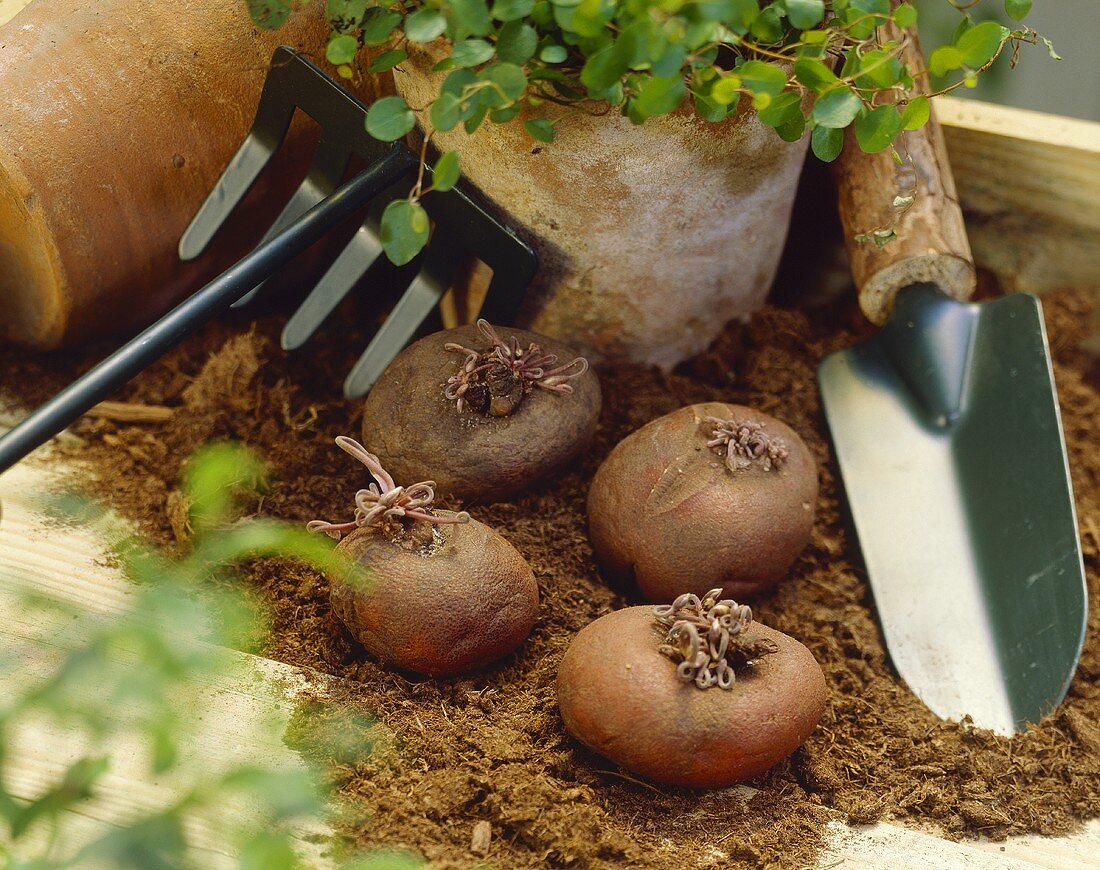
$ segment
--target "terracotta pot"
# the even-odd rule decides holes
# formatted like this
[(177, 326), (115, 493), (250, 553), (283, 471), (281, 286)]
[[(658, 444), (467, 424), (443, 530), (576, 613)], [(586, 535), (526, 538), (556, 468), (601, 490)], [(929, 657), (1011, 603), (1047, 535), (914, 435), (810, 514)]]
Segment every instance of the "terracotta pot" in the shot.
[[(244, 249), (239, 240), (223, 239), (203, 262), (183, 267), (175, 255), (179, 237), (249, 127), (272, 50), (283, 42), (320, 56), (328, 32), (320, 6), (311, 3), (274, 34), (253, 26), (243, 0), (105, 0), (77, 4), (36, 0), (0, 28), (0, 93), (5, 97), (0, 119), (0, 336), (37, 347), (50, 347), (147, 323)], [(275, 185), (297, 184), (294, 169), (302, 164), (308, 128), (297, 125)], [(239, 222), (254, 240), (262, 219), (245, 208)]]
[[(555, 123), (556, 139), (551, 145), (531, 140), (520, 123), (485, 124), (471, 137), (460, 129), (432, 137), (440, 149), (458, 149), (466, 178), (485, 192), (538, 251), (541, 266), (525, 305), (520, 325), (569, 343), (594, 359), (641, 361), (667, 368), (707, 347), (729, 320), (747, 315), (762, 305), (773, 280), (784, 241), (807, 140), (787, 145), (747, 110), (716, 126), (683, 111), (636, 126), (618, 114), (593, 115), (579, 110), (547, 105), (538, 112)], [(432, 58), (421, 52), (395, 72), (396, 87), (412, 107), (426, 106), (437, 93), (441, 75), (430, 73)]]

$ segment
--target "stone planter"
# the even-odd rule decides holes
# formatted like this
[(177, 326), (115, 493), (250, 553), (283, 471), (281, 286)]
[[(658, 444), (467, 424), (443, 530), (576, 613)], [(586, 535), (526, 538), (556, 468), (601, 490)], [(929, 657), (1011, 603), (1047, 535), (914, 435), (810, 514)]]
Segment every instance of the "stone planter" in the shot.
[[(788, 145), (747, 110), (716, 126), (683, 111), (636, 126), (616, 113), (599, 115), (548, 105), (539, 109), (540, 115), (555, 121), (556, 139), (551, 145), (535, 142), (519, 124), (485, 124), (471, 137), (460, 129), (432, 137), (441, 150), (458, 149), (466, 178), (491, 197), (538, 251), (541, 265), (522, 314), (522, 326), (563, 340), (598, 360), (641, 361), (667, 369), (707, 347), (726, 323), (760, 308), (772, 283), (782, 249), (808, 139)], [(437, 94), (441, 74), (430, 73), (431, 58), (422, 52), (395, 72), (396, 87), (412, 107), (424, 106)]]

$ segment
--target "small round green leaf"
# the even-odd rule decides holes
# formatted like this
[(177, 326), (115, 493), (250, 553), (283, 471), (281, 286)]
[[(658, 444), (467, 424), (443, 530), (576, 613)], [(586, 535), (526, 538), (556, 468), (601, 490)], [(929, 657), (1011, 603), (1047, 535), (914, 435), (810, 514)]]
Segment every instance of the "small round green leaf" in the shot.
[(912, 5), (908, 3), (902, 3), (894, 9), (893, 16), (894, 23), (899, 27), (904, 28), (909, 28), (913, 27), (917, 24), (918, 16), (917, 9)]
[(823, 0), (786, 0), (787, 16), (791, 25), (801, 30), (807, 30), (813, 28), (823, 20), (825, 10)]
[(754, 19), (750, 28), (751, 34), (762, 43), (767, 44), (779, 43), (784, 38), (784, 27), (778, 11), (775, 7), (770, 6), (761, 10), (759, 15)]
[(787, 73), (779, 65), (756, 60), (750, 60), (735, 69), (736, 74), (741, 78), (743, 85), (755, 94), (763, 93), (773, 97), (783, 91), (787, 84)]
[(462, 108), (460, 98), (454, 94), (444, 92), (433, 101), (429, 110), (429, 118), (433, 128), (440, 132), (447, 132), (454, 128), (462, 119)]
[(818, 127), (841, 129), (851, 124), (861, 109), (863, 105), (858, 96), (847, 86), (840, 86), (826, 92), (817, 98), (812, 110), (812, 118)]
[(1008, 29), (994, 21), (985, 21), (974, 26), (961, 35), (956, 42), (955, 47), (961, 55), (963, 63), (972, 68), (979, 68), (992, 59), (1009, 33)]
[(855, 131), (858, 144), (865, 153), (873, 153), (883, 150), (892, 144), (902, 128), (902, 118), (894, 106), (880, 106), (857, 118), (855, 122)]
[(470, 36), (484, 36), (489, 34), (492, 28), (488, 7), (486, 0), (449, 0), (446, 6), (449, 29), (449, 34), (454, 41), (459, 41)]
[(544, 142), (552, 142), (554, 137), (552, 122), (541, 118), (539, 119), (531, 119), (524, 122), (525, 129), (534, 139)]
[(811, 58), (799, 58), (794, 65), (795, 75), (799, 82), (814, 91), (821, 92), (834, 85), (838, 82), (838, 78), (826, 64), (819, 60)]
[(1030, 12), (1032, 5), (1032, 0), (1005, 0), (1005, 9), (1008, 16), (1014, 20), (1019, 21), (1025, 18)]
[(539, 59), (546, 63), (553, 64), (557, 64), (565, 61), (568, 55), (567, 49), (563, 46), (559, 45), (546, 45), (539, 53)]
[(915, 130), (924, 126), (930, 118), (930, 102), (927, 96), (920, 95), (909, 101), (902, 114), (902, 125), (904, 130)]
[(492, 17), (501, 22), (508, 22), (522, 19), (531, 13), (534, 7), (534, 0), (494, 0), (491, 11)]
[(535, 30), (529, 25), (521, 21), (514, 21), (505, 24), (498, 33), (496, 45), (496, 51), (499, 59), (508, 63), (523, 65), (534, 55), (538, 42), (538, 36)]
[(381, 53), (372, 61), (368, 67), (369, 73), (382, 73), (390, 70), (407, 59), (408, 55), (404, 50), (398, 49), (393, 49)]
[(452, 150), (444, 153), (434, 165), (433, 172), (432, 189), (442, 192), (452, 189), (460, 178), (460, 162), (458, 153)]
[(684, 81), (681, 76), (665, 77), (651, 76), (643, 83), (633, 104), (635, 111), (643, 117), (652, 117), (669, 113), (678, 107), (683, 100), (686, 92)]
[(404, 28), (404, 33), (411, 42), (418, 43), (426, 43), (434, 41), (445, 32), (447, 25), (445, 17), (437, 10), (424, 8), (406, 17)]
[(816, 127), (811, 134), (811, 148), (814, 154), (822, 161), (828, 163), (836, 159), (843, 147), (844, 137), (843, 131), (836, 128)]
[(727, 106), (732, 104), (739, 100), (742, 83), (740, 77), (733, 75), (728, 75), (721, 78), (713, 84), (710, 96), (718, 104)]
[(394, 141), (406, 135), (415, 125), (415, 116), (403, 99), (397, 96), (390, 96), (378, 100), (373, 103), (367, 113), (366, 128), (369, 134), (380, 141)]
[(944, 45), (935, 49), (929, 57), (929, 69), (934, 76), (942, 76), (962, 66), (964, 62), (962, 54), (956, 47)]
[(479, 77), (483, 81), (491, 82), (494, 87), (486, 92), (486, 104), (492, 108), (500, 108), (520, 98), (526, 89), (527, 83), (527, 76), (519, 66), (508, 63), (498, 63), (484, 69)]
[(396, 265), (404, 265), (418, 255), (428, 240), (430, 228), (430, 222), (427, 214), (423, 207), (406, 199), (392, 201), (385, 209), (381, 221), (381, 239), (383, 248), (390, 260)]
[(401, 14), (396, 12), (375, 7), (368, 10), (362, 21), (361, 30), (361, 40), (366, 45), (379, 45), (386, 42), (402, 20)]
[(467, 39), (453, 46), (451, 57), (456, 66), (466, 68), (476, 66), (486, 62), (494, 56), (494, 46), (486, 40), (478, 39)]
[(328, 62), (334, 65), (348, 64), (354, 59), (359, 47), (358, 42), (355, 37), (344, 34), (337, 34), (332, 37), (326, 46), (326, 58)]

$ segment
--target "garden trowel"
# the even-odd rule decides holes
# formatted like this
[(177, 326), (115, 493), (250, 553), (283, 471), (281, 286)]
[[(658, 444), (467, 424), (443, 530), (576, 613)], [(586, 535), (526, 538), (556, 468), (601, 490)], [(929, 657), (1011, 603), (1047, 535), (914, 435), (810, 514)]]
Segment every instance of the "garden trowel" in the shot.
[[(979, 304), (966, 303), (974, 287), (974, 271), (941, 133), (934, 119), (923, 129), (902, 134), (897, 146), (900, 164), (888, 153), (862, 154), (851, 141), (838, 164), (841, 212), (862, 308), (882, 329), (867, 342), (827, 357), (818, 370), (823, 403), (886, 643), (895, 668), (913, 691), (938, 716), (952, 720), (970, 716), (976, 725), (1009, 734), (1052, 712), (1065, 695), (1083, 646), (1087, 599), (1071, 484), (1051, 364), (1039, 300), (1022, 292)], [(895, 236), (880, 247), (872, 239)]]

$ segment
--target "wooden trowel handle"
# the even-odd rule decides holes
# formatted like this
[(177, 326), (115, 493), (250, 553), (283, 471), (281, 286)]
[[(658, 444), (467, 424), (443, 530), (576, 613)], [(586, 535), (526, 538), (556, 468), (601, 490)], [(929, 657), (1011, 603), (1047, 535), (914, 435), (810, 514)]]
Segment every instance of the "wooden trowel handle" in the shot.
[[(894, 146), (903, 163), (897, 164), (890, 149), (871, 154), (861, 152), (851, 129), (847, 130), (844, 148), (834, 167), (839, 197), (839, 210), (851, 267), (863, 313), (873, 322), (881, 325), (889, 314), (898, 291), (916, 282), (932, 282), (953, 299), (967, 300), (975, 287), (975, 270), (942, 132), (933, 112), (929, 122), (919, 130), (902, 132)], [(910, 71), (920, 71), (916, 85), (926, 93), (928, 78), (915, 34), (889, 26), (879, 30), (885, 39), (909, 38), (902, 57)], [(889, 235), (891, 229), (896, 236), (881, 245), (874, 240), (876, 232)]]

